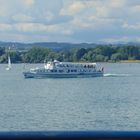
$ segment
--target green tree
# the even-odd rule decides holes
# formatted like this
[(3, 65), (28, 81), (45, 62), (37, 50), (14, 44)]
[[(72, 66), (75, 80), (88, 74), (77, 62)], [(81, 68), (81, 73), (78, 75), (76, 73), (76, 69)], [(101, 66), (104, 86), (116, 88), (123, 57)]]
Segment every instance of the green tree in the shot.
[(12, 63), (18, 63), (22, 61), (20, 53), (15, 51), (16, 52), (10, 52), (10, 55)]
[(99, 54), (97, 55), (96, 56), (96, 61), (99, 62), (104, 62), (105, 56)]
[(75, 61), (79, 61), (84, 55), (87, 51), (85, 50), (87, 49), (81, 48), (79, 49), (77, 49), (74, 53), (74, 59)]
[(111, 59), (114, 63), (115, 62), (121, 60), (121, 54), (119, 53), (114, 53), (116, 54), (112, 54)]
[(111, 55), (116, 52), (115, 47), (107, 46), (97, 46), (94, 50), (95, 55), (96, 54), (99, 54), (105, 56), (109, 57), (107, 58), (110, 59)]
[(51, 53), (51, 50), (47, 48), (39, 47), (35, 47), (31, 48), (25, 55), (24, 58), (25, 62), (36, 63), (44, 62), (45, 59), (48, 58), (49, 53)]
[(0, 56), (0, 63), (6, 63), (7, 59), (7, 55), (5, 54), (4, 54)]
[(2, 47), (0, 47), (0, 56), (4, 54), (5, 53), (5, 49)]

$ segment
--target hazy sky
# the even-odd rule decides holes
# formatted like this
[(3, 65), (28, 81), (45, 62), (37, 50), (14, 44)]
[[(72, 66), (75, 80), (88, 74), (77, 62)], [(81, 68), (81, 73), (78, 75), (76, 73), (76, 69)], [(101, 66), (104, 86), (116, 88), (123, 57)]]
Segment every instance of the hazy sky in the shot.
[(0, 41), (7, 41), (30, 42), (40, 42), (44, 41), (50, 42), (54, 41), (61, 42), (71, 42), (75, 43), (84, 42), (116, 42), (121, 41), (125, 42), (136, 41), (140, 42), (140, 0), (0, 0)]

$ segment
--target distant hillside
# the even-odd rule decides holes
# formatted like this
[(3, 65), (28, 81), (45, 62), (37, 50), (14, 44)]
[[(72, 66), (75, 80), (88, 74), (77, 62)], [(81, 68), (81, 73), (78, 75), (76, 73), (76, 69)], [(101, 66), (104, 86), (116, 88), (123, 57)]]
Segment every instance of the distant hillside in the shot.
[(26, 43), (10, 42), (0, 42), (0, 47), (7, 47), (5, 48), (10, 47), (12, 47), (17, 49), (21, 49), (25, 48), (23, 49), (27, 48), (27, 49), (35, 46), (40, 47), (45, 47), (50, 48), (56, 50), (60, 50), (66, 48), (66, 49), (73, 48), (93, 48), (97, 46), (96, 44), (92, 43), (91, 44), (87, 43), (81, 43), (77, 44), (79, 43), (75, 44), (69, 43), (64, 43), (50, 42), (46, 42), (30, 43)]
[(124, 47), (122, 46), (140, 46), (140, 43), (138, 42), (131, 42), (125, 43), (121, 42), (109, 44), (107, 43), (102, 43), (98, 44), (92, 43), (65, 43), (61, 42), (63, 43), (59, 42), (43, 42), (27, 43), (11, 42), (4, 42), (0, 41), (0, 47), (4, 47), (6, 48), (10, 47), (14, 49), (23, 50), (27, 50), (33, 47), (44, 47), (49, 48), (55, 50), (69, 49), (72, 48), (94, 48), (100, 45), (102, 46), (106, 45), (104, 46), (116, 46), (116, 47), (120, 46)]

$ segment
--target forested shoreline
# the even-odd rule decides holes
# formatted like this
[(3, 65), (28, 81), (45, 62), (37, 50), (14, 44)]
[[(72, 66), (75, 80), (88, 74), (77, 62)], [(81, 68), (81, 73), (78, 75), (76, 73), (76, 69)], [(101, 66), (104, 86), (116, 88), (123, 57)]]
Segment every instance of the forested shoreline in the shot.
[(43, 47), (33, 47), (29, 49), (22, 50), (22, 51), (18, 49), (12, 49), (12, 48), (9, 50), (3, 47), (0, 47), (0, 63), (7, 63), (7, 58), (8, 54), (10, 55), (12, 63), (42, 63), (45, 61), (47, 61), (56, 59), (60, 61), (79, 62), (118, 62), (122, 60), (140, 60), (140, 46), (130, 46), (132, 45), (124, 46), (114, 46), (104, 45), (100, 45), (93, 48), (72, 48), (67, 49), (67, 48), (60, 50), (54, 50), (49, 48)]

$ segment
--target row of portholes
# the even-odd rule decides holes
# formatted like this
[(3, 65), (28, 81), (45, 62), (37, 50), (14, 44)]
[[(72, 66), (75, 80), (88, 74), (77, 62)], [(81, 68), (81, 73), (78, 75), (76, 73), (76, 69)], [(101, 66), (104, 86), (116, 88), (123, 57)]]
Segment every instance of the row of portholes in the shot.
[[(58, 70), (55, 69), (51, 70), (37, 70), (40, 72), (60, 72), (61, 73), (65, 71), (63, 70)], [(78, 70), (80, 72), (91, 72), (91, 70), (87, 70), (82, 69)], [(69, 70), (69, 69), (65, 72), (69, 73), (70, 72), (76, 72), (78, 71), (73, 69), (74, 70)]]
[(95, 68), (95, 66), (91, 65), (61, 65), (63, 64), (57, 66), (62, 67), (69, 67), (82, 68)]

